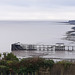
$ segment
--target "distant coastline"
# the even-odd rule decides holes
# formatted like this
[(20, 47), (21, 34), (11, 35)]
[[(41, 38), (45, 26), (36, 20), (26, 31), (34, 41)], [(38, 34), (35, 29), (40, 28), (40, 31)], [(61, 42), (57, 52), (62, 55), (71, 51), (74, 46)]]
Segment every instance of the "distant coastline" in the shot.
[(67, 23), (71, 25), (75, 25), (75, 20), (70, 20), (66, 22), (58, 22), (61, 23)]

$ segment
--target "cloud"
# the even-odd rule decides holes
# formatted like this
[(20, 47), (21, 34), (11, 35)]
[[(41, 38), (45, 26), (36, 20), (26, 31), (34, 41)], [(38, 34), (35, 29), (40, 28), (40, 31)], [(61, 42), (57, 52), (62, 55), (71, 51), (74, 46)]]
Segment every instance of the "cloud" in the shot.
[(73, 0), (0, 0), (0, 4), (8, 5), (19, 6), (25, 6), (23, 7), (28, 6), (42, 7), (47, 7), (60, 6), (65, 6), (63, 5), (68, 6), (75, 6), (75, 1)]
[(74, 6), (75, 1), (73, 0), (0, 0), (0, 20), (38, 20), (36, 19), (43, 20), (58, 19), (70, 19), (75, 17), (74, 12), (75, 14), (75, 9), (74, 11), (75, 7), (75, 4)]
[(59, 5), (75, 5), (75, 0), (0, 0), (0, 3), (3, 4), (18, 5), (31, 5), (29, 4), (33, 5), (31, 4), (36, 5), (41, 5), (39, 4), (44, 5), (48, 4), (51, 5), (56, 5), (54, 4)]

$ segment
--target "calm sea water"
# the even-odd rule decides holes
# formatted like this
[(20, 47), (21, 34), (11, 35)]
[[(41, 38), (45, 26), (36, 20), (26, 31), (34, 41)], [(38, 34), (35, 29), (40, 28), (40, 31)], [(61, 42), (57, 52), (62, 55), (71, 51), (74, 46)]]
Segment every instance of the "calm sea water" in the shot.
[(52, 44), (50, 45), (57, 43), (68, 43), (68, 41), (64, 40), (61, 39), (65, 36), (65, 33), (71, 29), (72, 26), (73, 28), (73, 25), (71, 25), (64, 23), (59, 23), (56, 21), (0, 21), (0, 52), (10, 52), (11, 50), (11, 44), (18, 42), (20, 42), (26, 44)]

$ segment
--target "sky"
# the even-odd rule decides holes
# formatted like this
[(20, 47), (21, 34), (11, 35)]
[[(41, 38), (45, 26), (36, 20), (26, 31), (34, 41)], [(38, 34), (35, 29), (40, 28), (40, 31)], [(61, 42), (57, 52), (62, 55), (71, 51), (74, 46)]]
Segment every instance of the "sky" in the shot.
[(74, 11), (75, 7), (75, 0), (0, 0), (0, 20), (71, 20), (75, 19), (75, 9)]

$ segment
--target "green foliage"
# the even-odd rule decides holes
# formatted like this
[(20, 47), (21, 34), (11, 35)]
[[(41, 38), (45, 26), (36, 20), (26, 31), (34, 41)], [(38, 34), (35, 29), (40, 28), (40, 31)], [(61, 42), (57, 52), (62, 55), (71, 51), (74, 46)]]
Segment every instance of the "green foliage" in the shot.
[[(4, 55), (3, 53), (4, 57), (1, 61), (0, 59), (0, 72), (6, 73), (6, 72), (10, 73), (14, 73), (23, 74), (24, 73), (25, 74), (35, 72), (39, 70), (41, 68), (39, 67), (44, 68), (50, 68), (51, 69), (55, 63), (54, 62), (53, 60), (46, 60), (42, 58), (29, 58), (23, 59), (19, 61), (17, 57), (13, 54), (11, 53), (7, 53), (9, 54), (4, 53)], [(59, 67), (65, 69), (69, 68), (72, 63), (70, 62), (65, 61), (61, 61), (56, 64), (59, 64), (58, 68)]]
[(44, 60), (43, 67), (45, 68), (49, 68), (47, 67), (52, 68), (54, 64), (54, 61), (52, 60)]
[(4, 57), (5, 59), (6, 57), (6, 53), (3, 53)]
[(7, 64), (5, 60), (0, 60), (0, 65), (6, 65)]
[(27, 68), (25, 67), (20, 67), (19, 72), (21, 75), (23, 73), (27, 73)]
[(20, 67), (19, 62), (20, 61), (11, 60), (7, 60), (7, 64), (9, 72), (16, 73), (18, 73), (19, 67)]
[(7, 66), (1, 65), (0, 66), (0, 72), (5, 73), (7, 72), (8, 68)]
[(70, 67), (72, 64), (71, 62), (65, 62), (64, 65), (65, 70), (66, 69)]
[(64, 64), (66, 62), (64, 61), (61, 61), (57, 62), (57, 64)]
[(14, 60), (19, 61), (17, 57), (12, 53), (10, 53), (6, 54), (8, 55), (4, 54), (4, 58), (2, 59), (7, 60)]
[(23, 71), (28, 72), (34, 72), (38, 70), (39, 70), (40, 66), (40, 64), (41, 64), (43, 60), (40, 58), (29, 58), (25, 59), (22, 59), (20, 62), (21, 68), (20, 66), (20, 71), (22, 71), (25, 72)]
[(0, 52), (0, 56), (1, 58), (1, 54)]
[(72, 64), (71, 62), (67, 61), (60, 61), (56, 64), (60, 64), (64, 66), (64, 70), (65, 69), (69, 68)]

